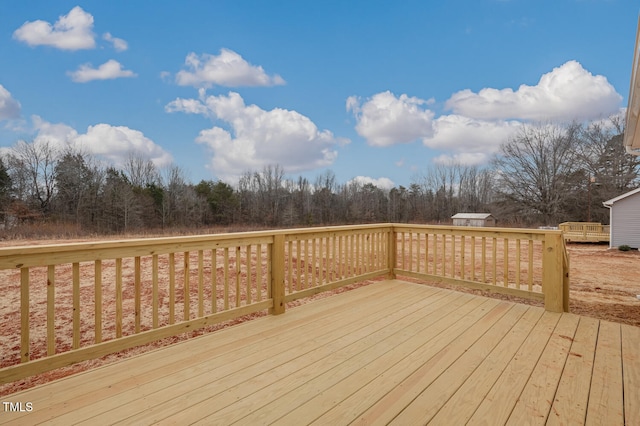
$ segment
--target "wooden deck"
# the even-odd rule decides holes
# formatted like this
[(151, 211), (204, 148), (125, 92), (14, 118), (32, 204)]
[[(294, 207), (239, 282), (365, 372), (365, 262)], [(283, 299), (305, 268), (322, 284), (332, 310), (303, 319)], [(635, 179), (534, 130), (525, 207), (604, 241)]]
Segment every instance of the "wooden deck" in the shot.
[(590, 242), (594, 243), (603, 242), (610, 242), (610, 226), (592, 222), (566, 222), (559, 224), (559, 228), (563, 233), (565, 241), (570, 242)]
[[(385, 281), (289, 310), (284, 314), (262, 318), (3, 398), (4, 412), (0, 411), (0, 423), (35, 424), (46, 422), (53, 424), (234, 424), (401, 424), (593, 424), (597, 425), (640, 424), (640, 328), (569, 314), (554, 313), (535, 307), (393, 280)], [(30, 404), (31, 412), (7, 412), (7, 402)]]

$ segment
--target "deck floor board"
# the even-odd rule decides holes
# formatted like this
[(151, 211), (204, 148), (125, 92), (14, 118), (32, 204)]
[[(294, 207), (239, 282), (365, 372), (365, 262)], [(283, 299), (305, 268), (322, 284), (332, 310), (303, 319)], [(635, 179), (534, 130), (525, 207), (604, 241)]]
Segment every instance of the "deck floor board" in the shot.
[(508, 364), (525, 341), (541, 317), (539, 310), (529, 309), (520, 318), (507, 332), (502, 339), (488, 355), (481, 358), (481, 362), (473, 372), (465, 378), (460, 387), (430, 421), (435, 424), (466, 424), (473, 415), (495, 383), (506, 368)]
[(586, 421), (586, 425), (601, 425), (606, 424), (611, 426), (624, 424), (624, 411), (622, 378), (621, 333), (620, 324), (602, 321), (600, 325), (593, 368), (593, 376), (590, 391)]
[[(69, 424), (82, 420), (91, 421), (103, 413), (109, 413), (114, 406), (119, 407), (114, 413), (110, 413), (110, 421), (115, 422), (139, 414), (141, 405), (147, 408), (142, 416), (148, 416), (147, 411), (151, 411), (154, 419), (162, 420), (162, 413), (169, 415), (177, 411), (184, 410), (195, 404), (199, 398), (207, 397), (211, 392), (222, 391), (227, 395), (230, 388), (251, 378), (263, 371), (269, 371), (283, 365), (277, 370), (279, 374), (286, 374), (286, 369), (297, 364), (287, 362), (298, 353), (307, 353), (320, 345), (320, 350), (325, 350), (323, 343), (337, 338), (336, 329), (346, 336), (368, 321), (374, 321), (376, 316), (372, 313), (366, 314), (365, 308), (377, 309), (383, 306), (385, 298), (391, 301), (404, 301), (412, 294), (401, 288), (391, 293), (376, 293), (377, 299), (361, 304), (357, 298), (350, 312), (358, 319), (347, 326), (337, 325), (340, 321), (340, 312), (331, 311), (331, 315), (324, 318), (320, 325), (313, 321), (300, 325), (288, 318), (287, 324), (280, 324), (287, 330), (281, 330), (270, 339), (264, 336), (254, 336), (252, 340), (242, 345), (243, 351), (226, 351), (217, 356), (214, 351), (205, 361), (192, 364), (186, 359), (189, 367), (160, 371), (162, 380), (151, 380), (124, 391), (101, 395), (102, 401), (85, 406), (59, 418), (61, 424)], [(289, 350), (292, 338), (297, 342), (295, 352)]]
[(535, 367), (513, 411), (506, 424), (516, 425), (529, 424), (546, 424), (560, 380), (579, 320), (578, 315), (564, 314), (560, 319), (555, 329)]
[(623, 386), (625, 419), (635, 419), (636, 425), (640, 425), (640, 394), (640, 328), (622, 324), (621, 326), (622, 346), (623, 372)]
[[(407, 350), (411, 350), (413, 343), (417, 341), (414, 337), (429, 326), (429, 322), (446, 315), (447, 309), (440, 308), (434, 311), (424, 310), (424, 317), (412, 316), (409, 323), (405, 321), (397, 321), (393, 326), (371, 334), (343, 349), (334, 352), (327, 357), (305, 367), (305, 371), (300, 371), (301, 380), (288, 380), (286, 386), (275, 383), (239, 401), (234, 405), (245, 408), (250, 414), (242, 418), (242, 423), (262, 424), (266, 422), (278, 420), (278, 413), (282, 413), (284, 409), (291, 409), (299, 406), (333, 386), (340, 384), (340, 389), (346, 389), (342, 381), (347, 380), (354, 374), (362, 374), (362, 365), (393, 365)], [(220, 416), (225, 412), (215, 412), (203, 419), (207, 422), (228, 421)], [(456, 295), (440, 301), (446, 304), (460, 305), (465, 298)], [(269, 395), (277, 395), (273, 404), (266, 404), (269, 400)], [(367, 372), (378, 371), (374, 368), (368, 368)], [(358, 381), (366, 379), (361, 376)]]
[[(572, 424), (579, 425), (585, 422), (593, 369), (593, 363), (599, 324), (598, 319), (582, 317), (579, 323), (555, 397), (547, 424), (553, 425), (560, 424)], [(569, 419), (569, 421), (560, 422), (560, 417)]]
[[(512, 305), (503, 315), (492, 317), (488, 315), (476, 324), (483, 324), (486, 328), (476, 330), (461, 336), (455, 344), (461, 351), (451, 353), (447, 358), (454, 360), (451, 364), (404, 409), (391, 423), (396, 425), (417, 424), (424, 424), (433, 419), (446, 404), (461, 388), (476, 369), (492, 352), (512, 327), (522, 316), (528, 307), (524, 305)], [(447, 424), (459, 424), (453, 419)], [(419, 384), (424, 388), (424, 382), (420, 381)]]
[(261, 318), (4, 397), (7, 402), (32, 402), (34, 411), (18, 413), (0, 412), (0, 424), (226, 424), (254, 425), (259, 424), (458, 424), (640, 424), (640, 328), (569, 314), (554, 314), (540, 308), (390, 279), (288, 310), (285, 314)]

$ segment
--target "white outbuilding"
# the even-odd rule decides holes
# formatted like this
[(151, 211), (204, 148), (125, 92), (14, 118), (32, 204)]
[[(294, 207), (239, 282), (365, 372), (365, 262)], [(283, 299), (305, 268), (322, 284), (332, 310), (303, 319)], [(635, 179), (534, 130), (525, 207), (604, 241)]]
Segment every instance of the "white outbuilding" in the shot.
[(638, 188), (614, 198), (603, 202), (604, 206), (610, 209), (610, 247), (612, 248), (627, 245), (633, 248), (640, 248), (640, 214), (637, 213), (640, 209), (640, 188)]
[(496, 226), (496, 219), (489, 213), (458, 213), (452, 216), (454, 226), (464, 226), (487, 227), (492, 227)]

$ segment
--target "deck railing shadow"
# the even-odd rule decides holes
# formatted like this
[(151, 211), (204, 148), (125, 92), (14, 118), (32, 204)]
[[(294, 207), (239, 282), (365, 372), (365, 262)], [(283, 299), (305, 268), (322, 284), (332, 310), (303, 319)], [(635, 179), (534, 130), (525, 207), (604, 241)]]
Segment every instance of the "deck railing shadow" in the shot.
[(0, 248), (0, 286), (3, 296), (0, 312), (3, 324), (0, 328), (0, 383), (5, 383), (82, 361), (99, 357), (257, 312), (284, 313), (287, 302), (372, 278), (406, 276), (455, 284), (544, 301), (547, 311), (568, 311), (568, 260), (561, 231), (496, 228), (480, 228), (390, 224), (295, 229), (226, 234)]

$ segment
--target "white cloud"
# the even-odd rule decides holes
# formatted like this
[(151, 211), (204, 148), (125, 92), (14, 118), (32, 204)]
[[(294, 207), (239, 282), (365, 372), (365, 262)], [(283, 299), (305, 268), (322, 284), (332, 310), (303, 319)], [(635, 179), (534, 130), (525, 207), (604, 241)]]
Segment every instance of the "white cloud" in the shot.
[(78, 136), (78, 132), (68, 125), (61, 123), (56, 124), (45, 121), (40, 117), (36, 115), (31, 117), (35, 129), (37, 133), (34, 141), (47, 141), (55, 146), (62, 148), (70, 144), (74, 144)]
[(434, 113), (428, 109), (424, 109), (422, 105), (427, 105), (432, 102), (403, 94), (397, 97), (392, 93), (387, 91), (375, 95), (362, 104), (358, 98), (352, 96), (347, 99), (346, 105), (347, 111), (352, 111), (356, 118), (356, 132), (367, 140), (368, 144), (374, 146), (389, 146), (400, 143), (408, 143), (426, 137), (430, 137), (433, 133), (433, 121)]
[(119, 52), (126, 51), (128, 48), (128, 43), (123, 39), (115, 37), (112, 36), (111, 33), (107, 32), (107, 33), (103, 34), (103, 39), (113, 44), (114, 49)]
[(81, 7), (76, 6), (66, 15), (60, 16), (58, 20), (52, 25), (48, 22), (40, 20), (25, 23), (13, 33), (13, 37), (18, 40), (26, 43), (31, 46), (45, 45), (65, 50), (91, 49), (95, 47), (94, 33), (92, 31), (94, 19), (92, 15), (86, 12)]
[(181, 70), (176, 75), (176, 83), (183, 86), (203, 87), (208, 88), (214, 85), (230, 87), (251, 86), (263, 86), (284, 85), (285, 81), (278, 75), (268, 76), (262, 67), (252, 65), (243, 59), (241, 55), (231, 50), (222, 48), (218, 56), (209, 54), (203, 54), (199, 56), (194, 53), (188, 54), (185, 60), (185, 64), (188, 70)]
[(7, 120), (16, 119), (20, 117), (21, 107), (20, 103), (12, 97), (11, 93), (0, 84), (0, 120)]
[(196, 140), (210, 149), (213, 155), (208, 167), (220, 178), (234, 179), (247, 170), (261, 170), (265, 165), (274, 164), (281, 165), (288, 174), (328, 166), (334, 162), (337, 156), (336, 146), (349, 141), (337, 138), (328, 130), (319, 130), (309, 118), (297, 112), (278, 108), (268, 111), (262, 109), (255, 105), (246, 105), (239, 93), (231, 92), (227, 95), (203, 97), (199, 100), (191, 99), (175, 99), (164, 108), (168, 112), (180, 112), (202, 114), (214, 120), (220, 120), (228, 123), (230, 131), (217, 126), (201, 131)]
[(461, 153), (457, 154), (444, 154), (437, 156), (432, 159), (433, 163), (437, 164), (450, 165), (463, 165), (472, 166), (486, 164), (491, 157), (484, 153)]
[(78, 142), (83, 146), (87, 148), (93, 153), (108, 159), (114, 163), (119, 164), (128, 157), (130, 152), (140, 153), (152, 161), (158, 167), (169, 165), (172, 161), (171, 155), (158, 145), (148, 138), (140, 131), (129, 128), (125, 126), (113, 126), (101, 123), (93, 126), (89, 126), (86, 133), (78, 137)]
[(86, 133), (80, 134), (70, 126), (60, 123), (50, 123), (34, 115), (32, 118), (37, 134), (34, 142), (46, 141), (62, 149), (67, 146), (71, 146), (80, 150), (97, 156), (116, 166), (122, 166), (132, 152), (138, 153), (149, 159), (158, 167), (169, 165), (172, 161), (171, 155), (141, 132), (124, 126), (114, 126), (102, 123), (93, 126), (89, 126)]
[(165, 112), (181, 112), (189, 114), (200, 114), (214, 118), (215, 117), (207, 106), (201, 100), (195, 99), (189, 99), (177, 98), (176, 100), (172, 101), (165, 106)]
[[(479, 120), (457, 115), (447, 115), (438, 117), (434, 124), (435, 132), (433, 136), (428, 138), (423, 138), (422, 142), (427, 147), (454, 153), (460, 161), (464, 160), (465, 164), (473, 163), (477, 164), (480, 158), (479, 154), (488, 159), (493, 153), (497, 152), (501, 144), (505, 142), (522, 124), (517, 121), (505, 121), (499, 120), (493, 121)], [(461, 157), (462, 153), (467, 155)]]
[(361, 185), (371, 184), (381, 189), (385, 190), (389, 190), (395, 187), (395, 183), (391, 179), (384, 177), (378, 178), (374, 178), (366, 176), (357, 176), (349, 181), (348, 180), (347, 186), (353, 183), (357, 183)]
[(604, 76), (591, 74), (576, 61), (569, 61), (564, 64), (543, 75), (536, 86), (521, 85), (516, 91), (509, 88), (503, 89), (485, 88), (476, 93), (466, 89), (452, 95), (446, 103), (446, 108), (457, 114), (479, 119), (566, 120), (588, 120), (608, 115), (615, 112), (619, 109), (622, 98)]
[(89, 64), (80, 65), (79, 69), (73, 72), (68, 72), (68, 74), (74, 82), (84, 83), (95, 80), (102, 80), (134, 77), (138, 76), (133, 72), (129, 70), (124, 70), (119, 62), (112, 59), (99, 66), (98, 68), (94, 68)]
[(405, 95), (398, 97), (387, 91), (379, 93), (362, 103), (359, 98), (352, 96), (346, 100), (346, 108), (356, 116), (356, 131), (372, 146), (388, 146), (398, 143), (421, 140), (424, 146), (441, 152), (432, 160), (437, 163), (456, 163), (475, 165), (486, 163), (499, 148), (522, 124), (533, 120), (546, 121), (592, 120), (619, 113), (622, 98), (604, 76), (594, 75), (587, 71), (577, 61), (570, 61), (542, 76), (536, 86), (521, 85), (518, 90), (485, 88), (476, 93), (466, 90), (454, 93), (444, 106), (455, 113), (434, 118), (434, 113), (425, 107), (432, 102)]

